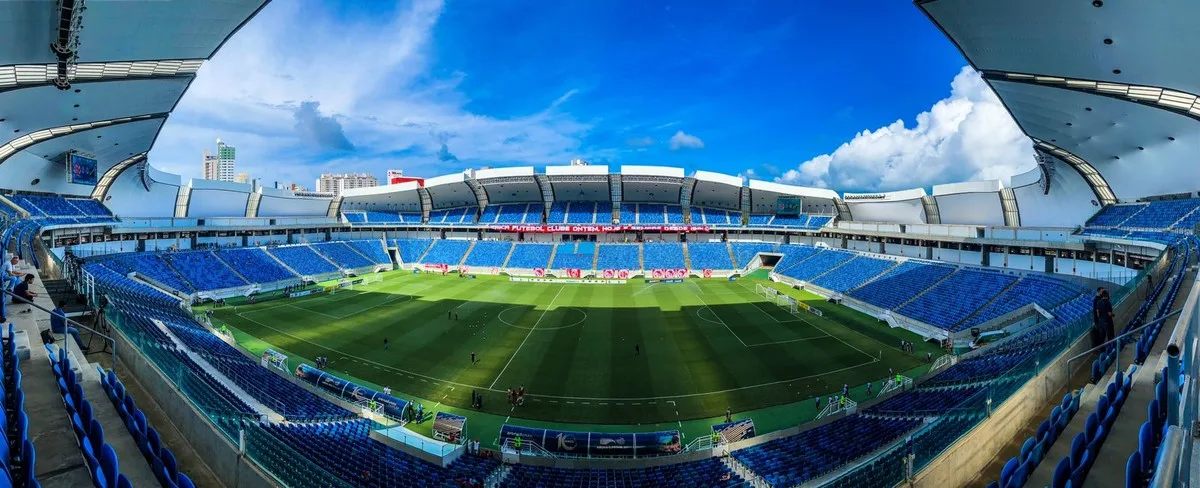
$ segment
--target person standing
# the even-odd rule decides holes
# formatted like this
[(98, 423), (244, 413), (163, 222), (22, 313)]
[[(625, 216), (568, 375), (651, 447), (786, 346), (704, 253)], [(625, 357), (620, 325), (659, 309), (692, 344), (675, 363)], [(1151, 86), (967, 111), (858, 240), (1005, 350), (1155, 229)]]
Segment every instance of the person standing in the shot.
[(389, 340), (386, 336), (383, 340), (383, 345), (385, 350), (389, 349), (390, 347)]
[(1099, 319), (1098, 323), (1100, 328), (1102, 343), (1109, 341), (1115, 338), (1115, 331), (1114, 322), (1115, 316), (1110, 297), (1107, 290), (1102, 289), (1096, 307), (1096, 312)]
[(476, 364), (477, 360), (476, 359), (476, 354), (475, 352), (471, 352), (470, 355), (470, 362), (472, 365)]
[(727, 409), (725, 415), (725, 422), (727, 423), (731, 423), (732, 421), (732, 417), (731, 408), (727, 407)]

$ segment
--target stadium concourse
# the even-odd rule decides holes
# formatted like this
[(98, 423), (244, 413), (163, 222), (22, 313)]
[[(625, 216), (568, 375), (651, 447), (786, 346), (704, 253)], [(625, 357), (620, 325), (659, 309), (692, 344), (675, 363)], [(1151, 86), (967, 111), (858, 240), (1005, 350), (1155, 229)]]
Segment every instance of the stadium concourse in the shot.
[(1197, 77), (1193, 2), (916, 1), (916, 5), (964, 55), (1027, 136), (1038, 167), (1010, 178), (877, 193), (846, 193), (679, 167), (587, 165), (478, 169), (333, 195), (189, 178), (156, 169), (147, 153), (200, 68), (268, 2), (261, 0), (211, 2), (0, 2), (7, 37), (0, 50), (0, 145), (0, 244), (4, 284), (0, 310), (0, 487), (567, 486), (930, 486), (1182, 486), (1194, 484), (1200, 297), (1196, 273), (1200, 196), (1195, 170)]

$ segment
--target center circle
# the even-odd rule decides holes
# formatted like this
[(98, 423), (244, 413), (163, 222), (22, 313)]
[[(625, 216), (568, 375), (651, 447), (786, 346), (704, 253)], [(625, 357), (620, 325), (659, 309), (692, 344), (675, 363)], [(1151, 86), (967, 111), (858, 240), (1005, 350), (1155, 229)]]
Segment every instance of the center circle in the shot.
[(576, 321), (569, 324), (555, 326), (551, 327), (540, 325), (536, 327), (532, 327), (517, 325), (504, 318), (506, 313), (513, 310), (522, 310), (526, 308), (521, 306), (513, 306), (502, 310), (497, 316), (498, 320), (508, 326), (521, 329), (532, 330), (558, 330), (577, 326), (585, 322), (587, 318), (587, 313), (581, 309), (574, 307), (563, 307), (550, 311), (544, 313), (552, 313), (561, 311), (568, 312), (572, 315), (579, 317)]

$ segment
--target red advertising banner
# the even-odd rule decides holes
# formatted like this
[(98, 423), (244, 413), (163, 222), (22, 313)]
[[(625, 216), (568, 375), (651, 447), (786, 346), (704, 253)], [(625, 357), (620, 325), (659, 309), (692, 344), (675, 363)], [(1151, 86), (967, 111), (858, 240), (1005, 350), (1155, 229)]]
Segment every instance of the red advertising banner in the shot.
[(628, 279), (630, 274), (628, 270), (619, 270), (618, 269), (617, 274), (618, 279)]
[(501, 271), (499, 267), (493, 267), (491, 268), (490, 269), (490, 274), (495, 275), (499, 275)]
[(582, 273), (580, 269), (565, 269), (566, 273), (569, 278), (577, 279), (582, 277)]
[(615, 278), (616, 274), (615, 270), (609, 269), (607, 269), (602, 271), (602, 275), (604, 279), (611, 279)]
[(534, 276), (540, 278), (545, 277), (545, 269), (543, 268), (534, 268)]
[(704, 278), (711, 278), (712, 276), (712, 269), (703, 269), (702, 274)]
[(681, 225), (490, 225), (489, 229), (508, 232), (543, 233), (606, 233), (642, 230), (647, 231), (670, 232), (711, 232), (711, 226)]
[(465, 265), (460, 265), (459, 270), (460, 274), (469, 274), (470, 270), (469, 266)]
[(447, 264), (439, 264), (427, 263), (423, 265), (426, 270), (429, 270), (445, 272), (448, 271), (449, 267)]

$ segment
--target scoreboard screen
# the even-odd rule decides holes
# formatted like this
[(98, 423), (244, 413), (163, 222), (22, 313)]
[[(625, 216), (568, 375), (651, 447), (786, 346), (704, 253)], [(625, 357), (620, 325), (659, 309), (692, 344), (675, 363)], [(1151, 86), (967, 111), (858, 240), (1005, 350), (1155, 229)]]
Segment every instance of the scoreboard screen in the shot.
[(802, 197), (780, 197), (777, 199), (776, 210), (776, 215), (797, 215), (802, 213)]
[(98, 169), (96, 159), (85, 156), (71, 151), (67, 156), (67, 171), (68, 183), (86, 185), (96, 185), (98, 182)]

